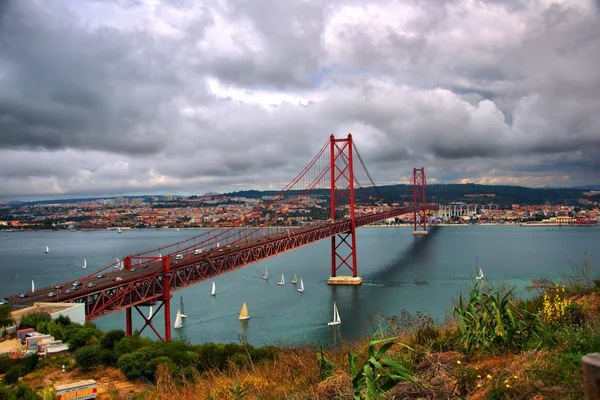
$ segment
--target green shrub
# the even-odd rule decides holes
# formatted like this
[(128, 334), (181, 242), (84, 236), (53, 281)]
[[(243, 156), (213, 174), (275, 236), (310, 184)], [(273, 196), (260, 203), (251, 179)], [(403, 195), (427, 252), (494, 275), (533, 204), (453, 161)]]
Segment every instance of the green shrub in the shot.
[(103, 354), (104, 350), (97, 345), (91, 345), (82, 347), (76, 350), (73, 355), (75, 361), (81, 370), (85, 371), (89, 371), (97, 366), (102, 364), (103, 358)]
[(15, 395), (14, 391), (7, 387), (3, 385), (0, 385), (0, 400), (17, 400), (16, 393)]
[(38, 354), (34, 353), (26, 356), (21, 359), (20, 364), (22, 365), (23, 369), (23, 374), (27, 374), (33, 371), (37, 366), (39, 362), (39, 358)]
[(104, 333), (100, 340), (100, 347), (104, 349), (113, 350), (116, 343), (118, 342), (126, 336), (125, 331), (118, 329), (114, 330), (111, 330)]
[(12, 385), (18, 382), (18, 378), (22, 375), (23, 369), (20, 365), (15, 365), (8, 370), (4, 376), (2, 383), (6, 385)]
[(38, 325), (41, 323), (47, 323), (52, 320), (50, 314), (42, 311), (35, 311), (37, 312), (30, 313), (23, 316), (20, 320), (19, 329), (32, 328), (38, 330)]
[(0, 373), (5, 373), (13, 366), (18, 364), (18, 360), (12, 359), (10, 358), (6, 355), (0, 355)]
[(20, 383), (18, 385), (14, 391), (18, 400), (42, 400), (42, 398), (36, 394), (36, 392), (31, 388), (26, 385)]

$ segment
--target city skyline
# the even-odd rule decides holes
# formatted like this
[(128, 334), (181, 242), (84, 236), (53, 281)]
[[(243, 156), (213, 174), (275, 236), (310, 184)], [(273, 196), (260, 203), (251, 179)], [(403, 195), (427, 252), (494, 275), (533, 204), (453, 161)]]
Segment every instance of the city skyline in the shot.
[(0, 199), (68, 198), (150, 194), (198, 194), (252, 189), (279, 190), (305, 166), (332, 134), (343, 138), (350, 132), (377, 184), (409, 183), (412, 167), (425, 167), (428, 182), (502, 184), (532, 187), (575, 187), (600, 185), (600, 98), (596, 95), (600, 89), (600, 1), (585, 0), (391, 1), (217, 2), (204, 5), (193, 1), (63, 1), (15, 0), (0, 2)]

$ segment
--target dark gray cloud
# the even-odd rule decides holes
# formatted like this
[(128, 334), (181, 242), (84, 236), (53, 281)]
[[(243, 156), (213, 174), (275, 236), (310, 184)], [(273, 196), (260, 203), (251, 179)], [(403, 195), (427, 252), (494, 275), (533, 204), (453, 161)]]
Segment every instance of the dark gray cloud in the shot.
[(332, 132), (339, 136), (352, 132), (363, 157), (376, 181), (391, 182), (406, 180), (415, 165), (425, 167), (430, 181), (467, 181), (542, 186), (600, 183), (598, 156), (600, 145), (600, 68), (600, 15), (597, 0), (541, 1), (463, 0), (331, 1), (178, 2), (29, 0), (0, 2), (0, 197), (170, 192), (185, 193), (285, 185), (310, 160)]

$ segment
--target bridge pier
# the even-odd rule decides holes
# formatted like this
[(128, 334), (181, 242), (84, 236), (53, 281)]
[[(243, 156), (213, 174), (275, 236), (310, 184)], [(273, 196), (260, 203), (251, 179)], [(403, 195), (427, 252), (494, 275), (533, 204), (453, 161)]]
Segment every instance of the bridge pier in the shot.
[(357, 277), (349, 276), (333, 276), (328, 279), (327, 283), (330, 285), (359, 285), (362, 283), (363, 279), (361, 277), (355, 276)]
[(413, 231), (413, 235), (428, 235), (428, 231)]
[(132, 307), (127, 307), (126, 310), (126, 335), (128, 336), (132, 336), (133, 332), (132, 331)]

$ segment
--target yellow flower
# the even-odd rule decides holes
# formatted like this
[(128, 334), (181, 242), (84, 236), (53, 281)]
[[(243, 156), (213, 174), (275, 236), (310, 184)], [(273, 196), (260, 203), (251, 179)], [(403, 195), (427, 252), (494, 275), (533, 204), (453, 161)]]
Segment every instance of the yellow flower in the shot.
[(492, 377), (489, 373), (487, 376), (488, 379), (491, 379)]
[(477, 375), (477, 378), (481, 378), (481, 375)]
[(505, 384), (509, 382), (507, 378), (504, 382)]
[(483, 384), (479, 383), (478, 382), (477, 387), (482, 387), (482, 385)]
[(516, 375), (513, 376), (514, 379), (518, 379), (518, 376)]
[(506, 384), (506, 388), (510, 388), (510, 385), (508, 384)]
[(460, 360), (459, 360), (457, 360), (457, 364), (459, 364), (460, 366), (461, 362)]
[(475, 369), (476, 370), (480, 369), (476, 366)]

